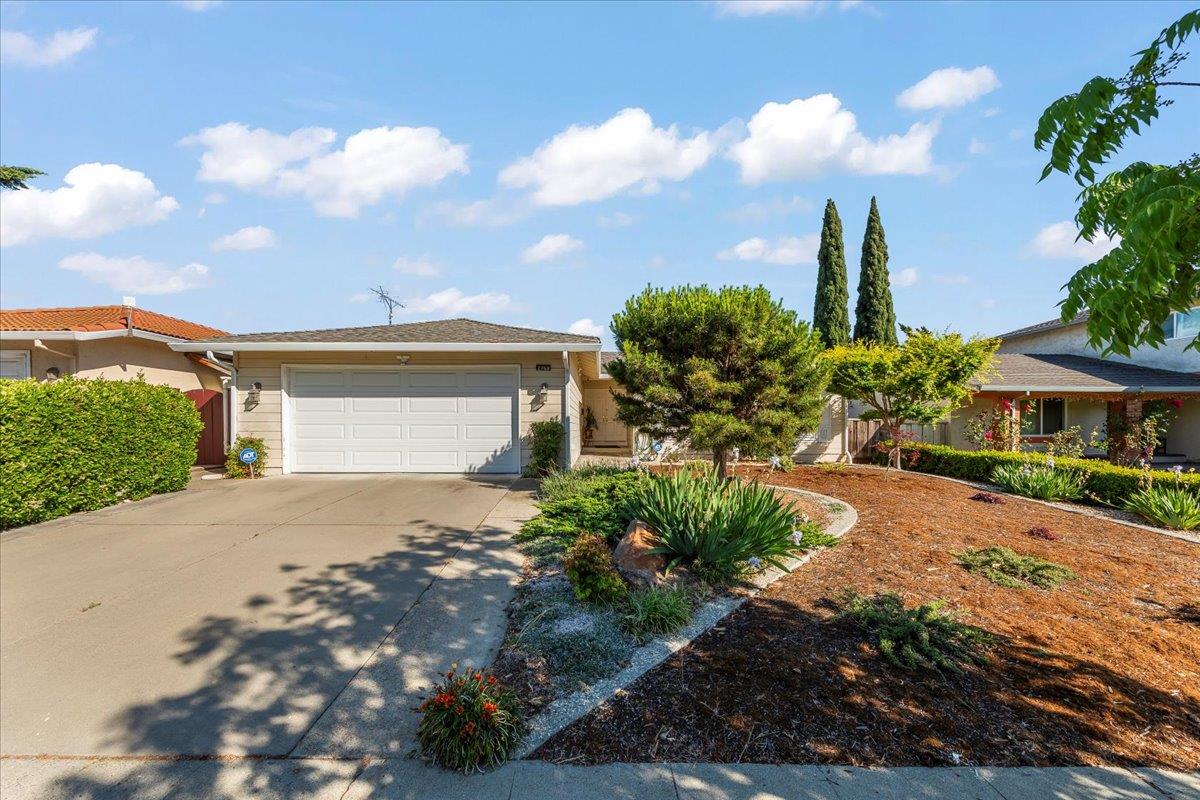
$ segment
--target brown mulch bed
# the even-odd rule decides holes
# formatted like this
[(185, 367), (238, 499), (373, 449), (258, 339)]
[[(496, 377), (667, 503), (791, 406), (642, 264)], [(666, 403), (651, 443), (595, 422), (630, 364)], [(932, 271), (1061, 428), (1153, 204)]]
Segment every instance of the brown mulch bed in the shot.
[[(579, 763), (663, 761), (813, 763), (901, 766), (956, 763), (991, 765), (1147, 765), (1186, 770), (1200, 769), (1200, 547), (1194, 544), (1006, 496), (1004, 505), (971, 501), (977, 489), (923, 475), (852, 468), (836, 471), (802, 467), (788, 474), (757, 477), (841, 498), (859, 510), (859, 522), (836, 547), (777, 583), (610, 701), (549, 740), (536, 756)], [(837, 596), (848, 587), (867, 594), (894, 590), (912, 604), (943, 598), (999, 640), (991, 663), (960, 676), (904, 671), (885, 662), (852, 623), (834, 620)], [(1000, 588), (954, 563), (956, 551), (999, 544), (1070, 567), (1081, 577), (1054, 590)], [(1049, 528), (1058, 538), (1052, 541), (1026, 534), (1033, 527)]]

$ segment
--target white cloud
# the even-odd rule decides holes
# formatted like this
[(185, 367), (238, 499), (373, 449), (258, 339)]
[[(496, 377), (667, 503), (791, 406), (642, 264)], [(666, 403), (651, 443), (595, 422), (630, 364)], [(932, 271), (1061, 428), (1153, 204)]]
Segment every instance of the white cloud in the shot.
[(835, 8), (841, 12), (862, 6), (862, 0), (840, 0), (836, 3), (829, 0), (717, 0), (715, 4), (718, 17), (747, 17), (771, 15), (794, 15), (798, 16), (818, 13), (829, 8)]
[(0, 194), (0, 245), (13, 245), (49, 237), (90, 238), (128, 227), (158, 223), (180, 207), (173, 197), (161, 195), (151, 180), (142, 173), (114, 164), (89, 163), (76, 166), (65, 175), (63, 188), (48, 190), (36, 188)]
[(505, 227), (523, 219), (529, 215), (528, 205), (524, 203), (514, 203), (499, 199), (487, 199), (464, 203), (456, 203), (447, 201), (439, 202), (422, 212), (418, 217), (418, 223), (424, 225), (436, 220), (453, 227)]
[(681, 138), (676, 126), (655, 129), (651, 116), (641, 108), (626, 108), (598, 126), (573, 125), (539, 146), (532, 155), (520, 159), (502, 170), (498, 178), (502, 185), (515, 188), (532, 188), (533, 201), (541, 205), (572, 205), (604, 199), (629, 190), (647, 193), (657, 192), (661, 181), (682, 181), (704, 165), (717, 147), (713, 135), (703, 131), (691, 138)]
[(211, 249), (215, 251), (225, 251), (229, 250), (248, 251), (275, 247), (278, 243), (278, 236), (270, 229), (263, 226), (253, 226), (242, 228), (235, 232), (218, 238), (211, 244)]
[(890, 285), (899, 288), (911, 287), (917, 283), (919, 278), (919, 274), (917, 268), (904, 268), (897, 272), (890, 275)]
[(108, 257), (89, 252), (70, 255), (58, 262), (61, 269), (76, 272), (92, 282), (106, 285), (115, 291), (149, 295), (172, 294), (204, 286), (208, 281), (208, 267), (198, 263), (191, 263), (181, 267), (174, 267), (135, 256), (126, 258)]
[(181, 140), (180, 144), (204, 146), (198, 178), (203, 181), (229, 183), (244, 190), (285, 195), (303, 195), (311, 201), (319, 215), (339, 217), (357, 217), (363, 206), (375, 205), (387, 197), (401, 198), (413, 188), (435, 185), (451, 174), (468, 172), (466, 147), (449, 141), (435, 127), (384, 127), (365, 129), (346, 138), (341, 150), (330, 150), (338, 134), (329, 128), (303, 128), (284, 135), (231, 122), (204, 129)]
[(1067, 260), (1083, 263), (1094, 262), (1115, 248), (1120, 242), (1119, 237), (1115, 239), (1100, 238), (1093, 242), (1077, 239), (1078, 231), (1074, 223), (1070, 221), (1062, 221), (1043, 227), (1027, 246), (1027, 253), (1035, 257), (1056, 260)]
[(567, 234), (549, 234), (522, 252), (521, 259), (525, 264), (541, 263), (556, 260), (564, 256), (582, 249), (584, 245), (582, 241)]
[(203, 200), (204, 203), (210, 205), (217, 205), (224, 204), (227, 200), (226, 196), (222, 193), (214, 192), (206, 195)]
[(980, 300), (979, 300), (977, 304), (979, 308), (988, 309), (993, 308), (997, 306), (997, 300), (993, 298), (985, 298)]
[(406, 301), (405, 313), (436, 314), (442, 315), (487, 314), (516, 310), (520, 308), (507, 293), (489, 292), (472, 295), (467, 295), (457, 288), (450, 288), (427, 296), (412, 298)]
[(1008, 138), (1013, 141), (1017, 141), (1027, 137), (1030, 135), (1029, 131), (1023, 128), (1012, 128), (1008, 133)]
[(932, 276), (932, 280), (936, 283), (943, 285), (966, 285), (969, 281), (969, 277), (964, 274), (940, 274)]
[(993, 70), (985, 65), (968, 70), (953, 67), (936, 70), (898, 95), (896, 101), (898, 106), (912, 110), (947, 109), (960, 107), (974, 101), (998, 88), (1001, 84)]
[(222, 5), (222, 0), (174, 0), (174, 4), (192, 12), (203, 12)]
[(609, 215), (601, 215), (597, 220), (597, 226), (604, 228), (617, 228), (626, 227), (632, 224), (634, 220), (632, 216), (626, 213), (617, 211)]
[(786, 103), (766, 103), (748, 122), (749, 137), (731, 146), (729, 156), (741, 166), (741, 178), (744, 183), (755, 184), (771, 181), (815, 178), (835, 169), (866, 175), (901, 174), (926, 174), (933, 168), (931, 146), (939, 128), (936, 122), (915, 123), (906, 133), (870, 139), (858, 130), (856, 117), (833, 94), (822, 94)]
[(22, 32), (5, 30), (0, 32), (0, 63), (4, 63), (29, 67), (45, 67), (57, 65), (69, 60), (91, 47), (94, 43), (98, 32), (96, 28), (81, 27), (71, 30), (60, 30), (41, 40)]
[(998, 107), (989, 107), (983, 111), (983, 116), (987, 118), (993, 118), (997, 116), (1001, 113), (1001, 109)]
[(419, 277), (434, 277), (439, 275), (441, 271), (437, 264), (426, 258), (413, 258), (399, 257), (392, 265), (394, 269), (403, 274)]
[(747, 222), (756, 222), (779, 216), (786, 216), (798, 213), (805, 213), (814, 209), (811, 201), (798, 195), (790, 198), (775, 197), (765, 201), (748, 203), (730, 213), (731, 217), (737, 220)]
[(760, 237), (745, 240), (730, 248), (718, 252), (716, 257), (721, 260), (754, 261), (780, 265), (793, 265), (805, 263), (816, 263), (820, 240), (819, 234), (813, 234), (802, 237), (781, 237), (772, 242)]
[(587, 336), (602, 337), (606, 330), (603, 326), (596, 323), (590, 318), (582, 318), (572, 323), (568, 328), (568, 333)]
[(987, 144), (978, 138), (972, 138), (969, 143), (968, 148), (968, 152), (972, 155), (983, 155), (988, 153), (989, 149)]

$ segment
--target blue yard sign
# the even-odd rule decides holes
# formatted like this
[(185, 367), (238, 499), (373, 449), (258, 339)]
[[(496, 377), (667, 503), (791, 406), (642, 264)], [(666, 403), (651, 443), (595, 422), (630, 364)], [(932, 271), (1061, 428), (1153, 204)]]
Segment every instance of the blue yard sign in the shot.
[(255, 463), (258, 459), (258, 454), (254, 448), (247, 447), (242, 449), (239, 454), (239, 460), (243, 463), (249, 465)]

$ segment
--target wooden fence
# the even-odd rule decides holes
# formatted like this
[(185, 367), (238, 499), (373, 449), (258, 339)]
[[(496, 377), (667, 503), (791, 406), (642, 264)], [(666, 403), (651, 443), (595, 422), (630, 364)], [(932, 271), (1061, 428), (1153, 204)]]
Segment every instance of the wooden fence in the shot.
[[(886, 431), (881, 430), (881, 423), (877, 420), (852, 419), (848, 421), (848, 450), (855, 462), (871, 456), (875, 444), (887, 439)], [(949, 436), (947, 421), (929, 425), (910, 423), (903, 426), (904, 430), (913, 435), (915, 440), (934, 444), (948, 444)]]

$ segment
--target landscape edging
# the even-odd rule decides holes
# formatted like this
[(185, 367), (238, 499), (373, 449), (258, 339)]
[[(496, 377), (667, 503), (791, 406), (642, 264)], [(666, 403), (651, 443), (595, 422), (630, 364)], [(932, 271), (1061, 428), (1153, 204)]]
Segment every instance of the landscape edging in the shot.
[[(743, 596), (715, 598), (704, 604), (697, 610), (689, 624), (673, 635), (657, 639), (635, 649), (631, 656), (629, 665), (619, 672), (598, 682), (589, 688), (554, 700), (529, 722), (529, 729), (515, 757), (523, 760), (554, 735), (616, 695), (620, 691), (710, 629), (759, 592), (806, 563), (816, 554), (827, 548), (818, 548), (788, 562), (786, 571), (776, 568), (765, 570), (749, 581), (754, 587)], [(772, 485), (775, 490), (791, 492), (819, 502), (830, 513), (831, 519), (824, 532), (839, 539), (857, 523), (858, 515), (854, 508), (840, 499), (801, 489)]]

